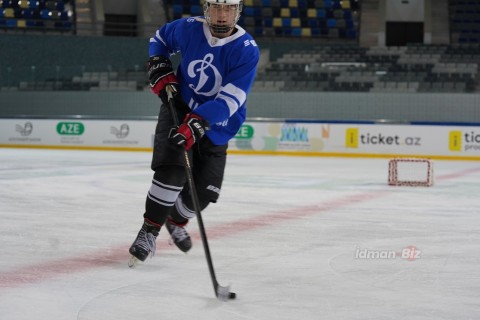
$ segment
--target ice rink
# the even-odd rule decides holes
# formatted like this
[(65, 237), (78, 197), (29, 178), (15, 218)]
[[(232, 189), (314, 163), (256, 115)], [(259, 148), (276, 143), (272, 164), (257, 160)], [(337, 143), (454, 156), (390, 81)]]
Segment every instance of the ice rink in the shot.
[(127, 268), (128, 250), (141, 225), (145, 198), (151, 182), (150, 153), (16, 149), (0, 149), (0, 320), (83, 320), (180, 319), (203, 320), (226, 319), (284, 320), (395, 319), (480, 319), (480, 162), (456, 161), (435, 161), (435, 185), (431, 187), (392, 187), (387, 185), (387, 159), (366, 159), (230, 155), (220, 201), (208, 207), (203, 214), (218, 281), (238, 294), (236, 300), (221, 303), (214, 296), (196, 220), (191, 221), (188, 229), (194, 238), (194, 248), (186, 255), (169, 244), (166, 229), (158, 236), (156, 256), (134, 269)]

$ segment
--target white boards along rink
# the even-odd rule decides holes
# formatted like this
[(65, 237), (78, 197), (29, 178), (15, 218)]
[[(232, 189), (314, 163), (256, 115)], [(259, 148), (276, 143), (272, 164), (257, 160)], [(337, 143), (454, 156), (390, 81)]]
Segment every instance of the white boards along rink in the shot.
[[(472, 160), (480, 160), (480, 124), (411, 123), (393, 124), (378, 122), (332, 122), (270, 119), (266, 120), (248, 119), (230, 142), (229, 152), (247, 154), (285, 154), (311, 156), (380, 157), (425, 157), (433, 159)], [(74, 149), (137, 151), (151, 151), (156, 122), (154, 117), (137, 120), (126, 120), (76, 117), (55, 119), (37, 118), (0, 118), (0, 147), (29, 148)]]

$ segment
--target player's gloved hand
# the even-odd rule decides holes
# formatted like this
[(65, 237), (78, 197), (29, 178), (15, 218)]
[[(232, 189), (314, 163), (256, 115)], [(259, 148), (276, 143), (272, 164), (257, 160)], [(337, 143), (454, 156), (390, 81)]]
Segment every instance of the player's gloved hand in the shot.
[(208, 122), (199, 116), (192, 113), (186, 115), (183, 123), (177, 128), (173, 128), (170, 133), (169, 138), (170, 142), (176, 145), (185, 145), (185, 149), (188, 151), (191, 147), (205, 135), (206, 131), (210, 129)]
[(171, 85), (174, 89), (177, 94), (178, 92), (178, 81), (173, 71), (171, 60), (163, 56), (153, 56), (149, 58), (148, 65), (148, 73), (150, 84), (151, 90), (157, 95), (161, 98), (163, 103), (167, 105), (168, 101), (167, 94), (165, 89), (167, 85)]

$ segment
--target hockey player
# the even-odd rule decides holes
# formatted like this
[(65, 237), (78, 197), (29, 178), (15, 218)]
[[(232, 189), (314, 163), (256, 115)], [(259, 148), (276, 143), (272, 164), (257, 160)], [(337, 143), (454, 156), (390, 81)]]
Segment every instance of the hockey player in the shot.
[[(237, 25), (242, 8), (242, 0), (204, 0), (204, 17), (195, 17), (178, 19), (161, 27), (150, 40), (149, 49), (149, 77), (151, 90), (163, 100), (159, 115), (155, 133), (154, 148), (151, 167), (154, 172), (152, 183), (147, 195), (143, 224), (129, 251), (133, 259), (143, 261), (155, 252), (156, 238), (162, 226), (166, 227), (175, 245), (183, 252), (189, 251), (192, 245), (191, 239), (185, 228), (188, 222), (195, 214), (185, 175), (183, 152), (187, 150), (191, 159), (193, 175), (201, 209), (205, 209), (209, 203), (217, 201), (223, 180), (228, 142), (238, 131), (246, 117), (246, 99), (253, 83), (259, 58), (259, 50), (254, 40), (244, 29)], [(174, 128), (172, 117), (167, 107), (166, 88), (167, 84), (173, 87), (177, 93), (174, 98), (179, 119), (184, 121), (180, 126)], [(175, 75), (169, 56), (176, 53), (181, 53), (181, 61)]]

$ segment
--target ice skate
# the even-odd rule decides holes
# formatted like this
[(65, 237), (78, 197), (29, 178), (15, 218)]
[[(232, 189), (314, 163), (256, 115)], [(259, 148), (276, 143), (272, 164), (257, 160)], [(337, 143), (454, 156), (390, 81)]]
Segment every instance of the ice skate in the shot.
[(175, 222), (169, 217), (166, 222), (165, 225), (167, 229), (171, 236), (171, 239), (176, 246), (183, 252), (187, 252), (191, 249), (192, 245), (191, 239), (188, 233), (185, 228), (188, 221), (184, 223), (180, 224)]
[(160, 228), (146, 221), (145, 221), (142, 226), (135, 240), (129, 249), (129, 253), (132, 255), (130, 259), (128, 264), (130, 268), (135, 267), (139, 261), (144, 262), (149, 255), (153, 256), (155, 254), (156, 246), (156, 238), (158, 235)]

